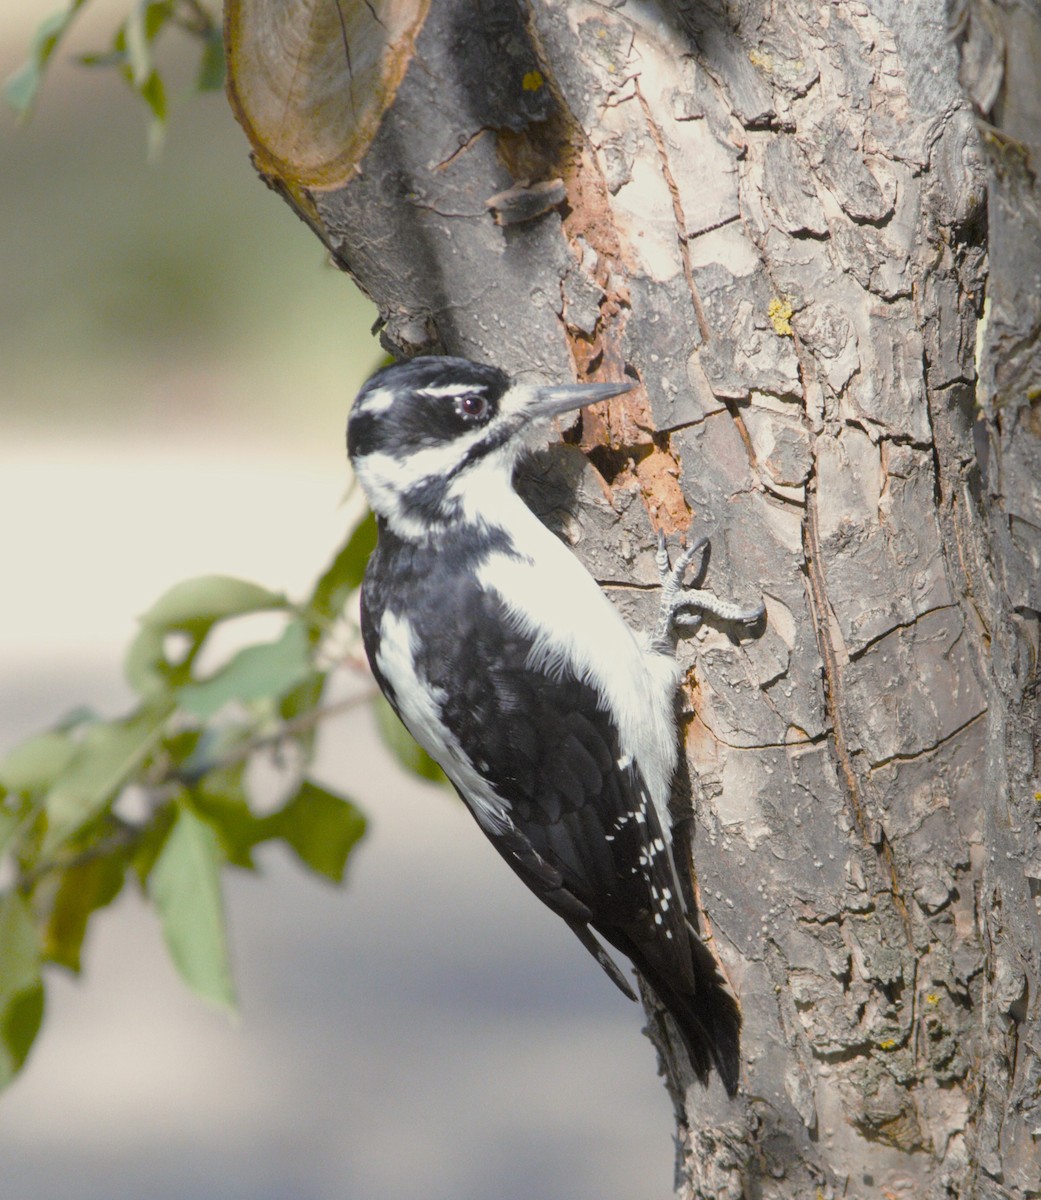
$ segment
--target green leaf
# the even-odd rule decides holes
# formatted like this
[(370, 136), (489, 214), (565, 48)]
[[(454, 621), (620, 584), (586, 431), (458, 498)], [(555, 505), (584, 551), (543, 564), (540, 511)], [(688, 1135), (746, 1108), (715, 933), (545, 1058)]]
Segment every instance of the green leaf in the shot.
[(252, 850), (255, 845), (271, 835), (267, 831), (268, 818), (258, 818), (249, 807), (243, 787), (244, 764), (240, 763), (232, 767), (208, 773), (191, 792), (190, 802), (192, 809), (216, 831), (225, 860), (242, 869), (253, 869)]
[(28, 904), (19, 894), (12, 892), (0, 896), (0, 1048), (0, 1087), (6, 1086), (24, 1064), (42, 1021), (44, 1001), (39, 937)]
[(89, 920), (95, 911), (110, 904), (119, 894), (124, 883), (127, 860), (125, 846), (108, 853), (102, 853), (63, 871), (46, 924), (43, 951), (45, 958), (78, 973), (82, 946)]
[(189, 784), (206, 779), (218, 771), (221, 761), (228, 758), (235, 762), (239, 753), (245, 751), (243, 758), (248, 756), (248, 749), (256, 731), (250, 724), (210, 723), (195, 731), (195, 741), (192, 748), (182, 742), (181, 753), (172, 758), (178, 778)]
[(142, 624), (165, 631), (179, 630), (194, 634), (200, 626), (208, 627), (218, 621), (231, 617), (259, 611), (289, 608), (286, 597), (250, 582), (227, 576), (204, 576), (180, 582), (167, 591), (141, 618)]
[(55, 730), (59, 732), (68, 732), (98, 720), (98, 714), (90, 706), (81, 704), (66, 712), (64, 716), (55, 724)]
[(8, 103), (21, 118), (29, 114), (50, 59), (78, 11), (86, 0), (73, 0), (67, 8), (48, 17), (38, 26), (31, 45), (29, 59), (5, 81), (4, 92)]
[(339, 616), (352, 592), (360, 586), (368, 560), (376, 545), (377, 533), (375, 518), (371, 512), (367, 512), (361, 519), (316, 585), (308, 607), (325, 624)]
[[(282, 696), (279, 706), (279, 713), (283, 720), (291, 720), (317, 708), (320, 704), (327, 679), (326, 673), (313, 670), (308, 676)], [(317, 726), (297, 737), (309, 744), (313, 739)]]
[[(180, 582), (167, 591), (140, 619), (141, 627), (126, 656), (124, 671), (129, 683), (146, 700), (155, 699), (189, 682), (191, 661), (213, 625), (222, 620), (264, 610), (286, 610), (289, 606), (287, 598), (250, 582), (223, 576), (206, 576)], [(178, 661), (172, 663), (167, 656), (167, 636), (181, 633), (187, 634), (192, 641)]]
[(4, 853), (10, 841), (19, 828), (20, 822), (19, 814), (11, 809), (5, 803), (0, 806), (0, 856)]
[(335, 882), (341, 882), (350, 852), (365, 832), (366, 824), (364, 816), (349, 801), (305, 779), (299, 790), (280, 811), (267, 818), (269, 836), (279, 837), (285, 840), (305, 865)]
[(84, 66), (94, 68), (108, 68), (121, 67), (126, 64), (127, 57), (125, 51), (113, 50), (85, 53), (78, 56), (75, 61)]
[[(318, 785), (306, 780), (280, 810), (260, 818), (251, 811), (240, 787), (233, 785), (214, 790), (209, 775), (191, 795), (191, 807), (215, 830), (226, 857), (233, 865), (253, 869), (252, 850), (258, 844), (274, 839), (284, 839), (306, 866), (336, 882), (341, 882), (349, 854), (365, 831), (365, 819), (350, 802)], [(238, 780), (241, 785), (242, 768), (238, 767)]]
[(154, 162), (158, 159), (165, 137), (167, 110), (166, 90), (161, 76), (153, 70), (142, 85), (134, 89), (148, 106), (152, 114), (148, 137), (149, 160)]
[(165, 655), (166, 632), (158, 625), (143, 624), (128, 649), (124, 663), (124, 674), (131, 687), (144, 699), (151, 700), (170, 690), (173, 682), (170, 677), (171, 669)]
[(172, 800), (156, 809), (145, 828), (136, 837), (130, 855), (130, 864), (142, 888), (145, 889), (155, 864), (165, 845), (168, 836), (180, 811), (180, 805)]
[(140, 92), (150, 76), (155, 75), (151, 48), (152, 44), (162, 27), (171, 16), (171, 5), (163, 0), (139, 0), (124, 23), (124, 39), (131, 80), (134, 87)]
[(447, 778), (441, 768), (413, 738), (384, 697), (380, 695), (374, 701), (374, 711), (378, 731), (384, 743), (404, 769), (432, 782), (445, 783)]
[(6, 78), (3, 86), (4, 94), (8, 104), (19, 117), (26, 117), (31, 109), (43, 76), (42, 63), (34, 58), (30, 58)]
[(45, 797), (45, 807), (48, 819), (48, 829), (41, 854), (45, 859), (62, 842), (99, 813), (160, 739), (171, 708), (163, 706), (144, 708), (125, 720), (97, 724), (87, 731), (66, 768)]
[(311, 674), (307, 634), (301, 622), (291, 621), (279, 639), (271, 643), (247, 647), (236, 654), (227, 665), (206, 681), (184, 685), (177, 694), (179, 705), (204, 721), (213, 716), (221, 707), (232, 701), (248, 702), (266, 697), (279, 698), (301, 683)]
[(196, 993), (217, 1006), (230, 1011), (234, 1009), (234, 993), (229, 961), (220, 884), (220, 869), (223, 861), (216, 833), (203, 819), (186, 807), (182, 807), (151, 872), (149, 883), (150, 893), (158, 911), (165, 940), (172, 959), (183, 979)]
[(225, 61), (223, 39), (219, 27), (208, 31), (204, 38), (204, 44), (196, 80), (196, 88), (198, 92), (217, 91), (223, 88), (225, 77)]
[(66, 768), (77, 751), (77, 743), (67, 732), (49, 731), (31, 738), (14, 747), (0, 762), (0, 783), (12, 791), (30, 793), (51, 786)]

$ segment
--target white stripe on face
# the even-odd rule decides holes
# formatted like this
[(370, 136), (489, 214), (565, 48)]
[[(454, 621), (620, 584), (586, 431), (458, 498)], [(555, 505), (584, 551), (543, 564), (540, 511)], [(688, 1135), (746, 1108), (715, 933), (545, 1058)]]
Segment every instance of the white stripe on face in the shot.
[(391, 388), (377, 388), (363, 397), (356, 405), (357, 411), (372, 414), (386, 411), (394, 404), (395, 394)]
[(462, 383), (438, 385), (418, 389), (417, 394), (432, 398), (436, 398), (448, 396), (461, 396), (476, 393), (487, 393), (487, 388), (484, 384)]

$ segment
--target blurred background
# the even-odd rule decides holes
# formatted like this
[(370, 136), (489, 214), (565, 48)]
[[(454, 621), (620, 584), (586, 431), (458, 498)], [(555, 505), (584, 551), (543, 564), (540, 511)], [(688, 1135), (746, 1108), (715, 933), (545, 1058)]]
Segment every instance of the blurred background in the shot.
[[(302, 874), (276, 846), (261, 854), (261, 875), (236, 874), (225, 893), (241, 1010), (234, 1024), (187, 993), (168, 962), (154, 918), (131, 891), (94, 920), (81, 979), (51, 973), (44, 1029), (21, 1079), (0, 1097), (0, 1179), (5, 1200), (186, 1199), (385, 1200), (415, 1193), (427, 1200), (651, 1200), (672, 1194), (672, 1117), (641, 1018), (565, 929), (509, 874), (452, 795), (404, 776), (380, 754), (368, 713), (354, 712), (326, 729), (316, 777), (358, 802), (371, 822), (341, 891)], [(113, 74), (74, 65), (72, 55), (105, 47), (130, 0), (94, 0), (53, 63), (31, 123), (21, 128), (5, 109), (0, 124), (0, 753), (83, 703), (112, 716), (130, 701), (120, 664), (138, 615), (175, 580), (210, 572), (233, 574), (302, 596), (347, 530), (344, 419), (351, 396), (379, 359), (371, 307), (346, 278), (326, 265), (319, 242), (257, 178), (222, 93), (189, 99), (190, 65), (172, 60), (172, 120), (161, 159), (148, 164), (145, 108)], [(0, 76), (19, 66), (36, 26), (57, 0), (24, 0), (0, 9)]]

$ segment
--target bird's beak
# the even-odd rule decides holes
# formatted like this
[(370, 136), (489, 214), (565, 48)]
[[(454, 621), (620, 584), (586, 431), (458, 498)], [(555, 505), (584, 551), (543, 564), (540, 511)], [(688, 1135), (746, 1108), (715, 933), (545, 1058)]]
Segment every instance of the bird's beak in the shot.
[(533, 402), (530, 407), (530, 418), (534, 420), (547, 420), (629, 391), (638, 385), (630, 381), (614, 383), (555, 385), (535, 388), (532, 392)]

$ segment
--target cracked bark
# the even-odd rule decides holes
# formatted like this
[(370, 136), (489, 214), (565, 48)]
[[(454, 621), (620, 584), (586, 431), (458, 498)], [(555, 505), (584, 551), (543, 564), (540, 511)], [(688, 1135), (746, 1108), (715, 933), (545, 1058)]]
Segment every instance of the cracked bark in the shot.
[[(955, 14), (956, 44), (942, 2), (557, 2), (328, 4), (228, 3), (231, 94), (261, 170), (381, 308), (384, 343), (399, 353), (450, 351), (549, 379), (632, 373), (644, 388), (583, 428), (580, 446), (536, 464), (528, 488), (636, 625), (653, 620), (654, 527), (712, 534), (708, 586), (739, 601), (766, 594), (766, 630), (739, 642), (710, 626), (679, 648), (688, 673), (684, 727), (693, 805), (689, 841), (706, 927), (742, 1002), (744, 1073), (739, 1101), (693, 1087), (661, 1046), (678, 1121), (677, 1189), (683, 1197), (1035, 1197), (1041, 1194), (1041, 1040), (1038, 997), (1041, 789), (1038, 778), (1038, 612), (1041, 600), (1041, 427), (1038, 421), (1038, 222), (1035, 57), (1030, 5), (967, 0)], [(567, 202), (500, 225), (486, 206), (492, 196), (523, 207), (525, 188), (562, 179)], [(958, 83), (959, 53), (964, 81), (987, 124), (983, 143)], [(986, 287), (992, 299), (977, 380), (975, 349)], [(988, 200), (993, 277), (985, 279)]]

